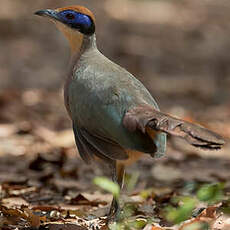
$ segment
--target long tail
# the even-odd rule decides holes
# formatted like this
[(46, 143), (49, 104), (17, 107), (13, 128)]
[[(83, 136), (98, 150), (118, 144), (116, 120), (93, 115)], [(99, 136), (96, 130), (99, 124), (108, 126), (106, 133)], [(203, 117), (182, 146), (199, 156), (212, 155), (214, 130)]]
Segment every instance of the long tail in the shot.
[(216, 150), (221, 148), (225, 143), (224, 139), (219, 135), (212, 131), (200, 126), (201, 125), (191, 123), (171, 116), (161, 112), (154, 109), (148, 105), (141, 105), (130, 110), (126, 112), (123, 121), (124, 126), (130, 131), (134, 131), (138, 129), (145, 133), (147, 127), (157, 131), (161, 131), (167, 133), (171, 135), (180, 137), (186, 140), (190, 144), (196, 147), (205, 149)]

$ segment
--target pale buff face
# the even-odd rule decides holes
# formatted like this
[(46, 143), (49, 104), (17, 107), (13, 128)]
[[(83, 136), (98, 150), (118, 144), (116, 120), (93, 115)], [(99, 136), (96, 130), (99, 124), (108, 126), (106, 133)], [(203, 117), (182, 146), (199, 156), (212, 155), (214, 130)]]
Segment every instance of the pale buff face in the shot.
[(71, 48), (71, 52), (74, 53), (80, 50), (83, 41), (83, 37), (84, 35), (80, 33), (80, 32), (69, 27), (62, 23), (55, 20), (52, 20), (55, 24), (58, 29), (62, 32), (69, 42)]

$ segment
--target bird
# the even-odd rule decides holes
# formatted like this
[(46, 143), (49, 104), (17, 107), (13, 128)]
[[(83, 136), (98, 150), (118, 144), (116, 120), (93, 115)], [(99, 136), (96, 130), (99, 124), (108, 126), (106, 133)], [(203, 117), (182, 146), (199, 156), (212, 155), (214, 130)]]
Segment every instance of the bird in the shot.
[[(81, 158), (88, 164), (92, 163), (96, 160), (101, 160), (107, 164), (113, 179), (122, 189), (125, 167), (135, 162), (142, 156), (147, 154), (153, 157), (159, 157), (165, 155), (167, 135), (171, 135), (183, 138), (190, 144), (201, 149), (218, 150), (225, 144), (224, 138), (212, 131), (197, 124), (192, 123), (161, 112), (154, 98), (146, 88), (136, 77), (120, 66), (112, 61), (101, 53), (97, 47), (96, 40), (96, 22), (94, 14), (84, 6), (75, 5), (54, 9), (49, 9), (39, 10), (35, 12), (36, 15), (46, 17), (56, 24), (57, 28), (62, 32), (69, 42), (71, 51), (70, 65), (64, 87), (64, 100), (67, 111), (71, 119), (76, 145)], [(121, 210), (118, 200), (114, 197), (108, 214), (108, 218), (115, 219), (119, 218)]]

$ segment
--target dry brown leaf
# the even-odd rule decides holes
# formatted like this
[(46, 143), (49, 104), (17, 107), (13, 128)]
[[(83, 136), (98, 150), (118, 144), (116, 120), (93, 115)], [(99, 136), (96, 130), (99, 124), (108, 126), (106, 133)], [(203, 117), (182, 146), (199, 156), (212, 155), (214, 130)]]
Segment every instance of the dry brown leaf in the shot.
[(27, 193), (34, 192), (38, 189), (35, 187), (26, 187), (28, 188), (24, 187), (24, 189), (21, 185), (21, 188), (17, 189), (12, 189), (8, 191), (9, 195), (19, 196)]
[(24, 198), (18, 197), (9, 197), (11, 198), (6, 198), (2, 199), (1, 204), (2, 202), (2, 205), (8, 208), (13, 208), (23, 206), (21, 205), (27, 206), (29, 205), (28, 202), (23, 199)]
[(163, 230), (163, 228), (158, 227), (154, 226), (153, 225), (151, 230)]
[(86, 198), (86, 197), (81, 194), (78, 195), (70, 200), (70, 204), (73, 205), (83, 205), (98, 206), (99, 204), (106, 205), (107, 203), (107, 202), (100, 200), (96, 199), (94, 200), (90, 200)]
[(87, 228), (74, 224), (49, 224), (47, 225), (49, 230), (87, 230)]
[(40, 216), (38, 216), (34, 214), (33, 213), (30, 209), (26, 208), (25, 207), (24, 211), (27, 217), (28, 218), (26, 218), (29, 223), (30, 223), (31, 227), (35, 227), (35, 228), (40, 226), (41, 222), (40, 220)]
[(94, 201), (95, 200), (104, 202), (109, 203), (110, 203), (112, 199), (112, 195), (108, 193), (109, 194), (105, 194), (98, 191), (94, 191), (96, 192), (90, 193), (82, 192), (81, 194), (87, 199), (90, 201)]
[(181, 230), (185, 230), (190, 228), (188, 227), (197, 227), (197, 230), (201, 230), (203, 229), (202, 225), (206, 224), (210, 225), (209, 226), (213, 224), (217, 218), (217, 208), (222, 204), (218, 204), (206, 208), (206, 209), (202, 211), (200, 215), (195, 218), (189, 220), (184, 222), (180, 228), (178, 229)]
[(219, 205), (210, 206), (203, 210), (197, 218), (199, 219), (206, 218), (216, 219), (217, 217), (217, 208), (221, 206), (221, 204), (217, 204)]
[(163, 228), (149, 224), (147, 224), (144, 228), (143, 230), (165, 230)]
[(4, 215), (8, 216), (12, 216), (25, 218), (26, 217), (22, 210), (10, 208), (8, 208), (4, 206), (0, 206), (0, 210)]
[(55, 206), (42, 205), (38, 206), (40, 205), (36, 206), (34, 206), (33, 205), (32, 210), (37, 211), (38, 210), (39, 211), (43, 211), (47, 212), (55, 210), (58, 211), (60, 211), (60, 208), (59, 207), (55, 205)]

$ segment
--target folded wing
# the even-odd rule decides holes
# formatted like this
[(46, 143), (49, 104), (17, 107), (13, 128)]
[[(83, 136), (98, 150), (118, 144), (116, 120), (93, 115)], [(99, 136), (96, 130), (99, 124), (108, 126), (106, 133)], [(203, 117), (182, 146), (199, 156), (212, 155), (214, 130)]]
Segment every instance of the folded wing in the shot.
[(208, 149), (212, 150), (219, 149), (223, 146), (225, 142), (223, 138), (219, 135), (214, 132), (207, 129), (199, 125), (176, 118), (156, 110), (148, 105), (141, 105), (130, 110), (126, 112), (123, 121), (124, 126), (130, 131), (133, 132), (138, 129), (145, 133), (147, 126), (153, 130), (160, 131), (167, 133), (171, 135), (180, 137), (186, 140), (190, 144), (196, 147), (199, 147), (204, 149)]
[(90, 134), (87, 130), (81, 128), (77, 128), (77, 126), (73, 125), (74, 134), (75, 138), (75, 141), (79, 151), (79, 153), (82, 158), (86, 163), (90, 163), (92, 159), (96, 156), (101, 159), (105, 161), (109, 162), (113, 160), (124, 160), (128, 158), (128, 156), (124, 149), (114, 142), (105, 138), (99, 137), (95, 135)]

